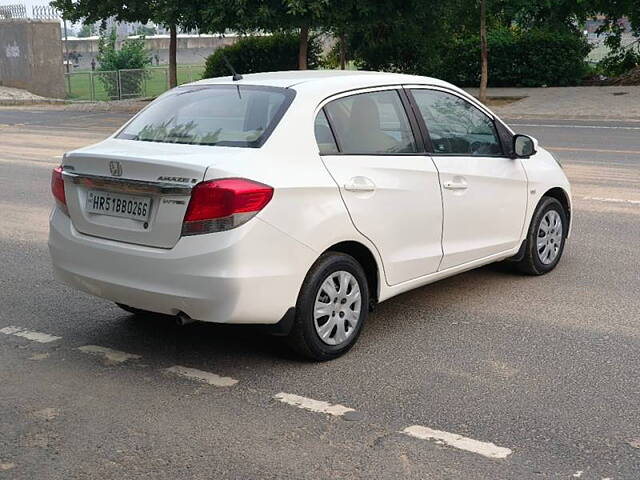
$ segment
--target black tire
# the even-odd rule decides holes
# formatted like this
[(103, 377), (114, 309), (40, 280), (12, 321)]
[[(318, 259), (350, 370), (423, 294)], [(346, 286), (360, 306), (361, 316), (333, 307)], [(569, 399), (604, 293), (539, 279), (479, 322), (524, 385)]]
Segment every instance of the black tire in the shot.
[[(367, 278), (361, 265), (351, 256), (336, 252), (327, 252), (320, 256), (308, 272), (302, 285), (298, 298), (293, 326), (286, 340), (289, 346), (297, 353), (309, 359), (316, 361), (325, 361), (334, 359), (344, 354), (352, 348), (359, 336), (368, 315), (369, 295)], [(346, 340), (342, 343), (337, 345), (331, 345), (322, 340), (316, 329), (314, 315), (315, 303), (323, 283), (334, 273), (342, 271), (350, 273), (356, 281), (360, 290), (360, 313), (356, 324)], [(336, 317), (336, 322), (346, 322), (345, 325), (349, 325), (349, 321)]]
[(125, 311), (134, 315), (142, 317), (146, 317), (158, 315), (159, 314), (149, 311), (135, 308), (124, 304), (118, 303), (116, 301), (116, 305)]
[[(524, 255), (522, 259), (516, 263), (516, 268), (522, 273), (530, 275), (542, 275), (547, 273), (555, 268), (563, 254), (569, 224), (568, 222), (567, 213), (561, 203), (555, 198), (544, 196), (541, 200), (532, 218), (526, 240)], [(562, 230), (560, 238), (555, 240), (554, 248), (557, 244), (557, 253), (554, 259), (546, 263), (541, 259), (541, 254), (537, 247), (537, 243), (540, 227), (547, 214), (552, 211), (557, 212), (561, 220)]]

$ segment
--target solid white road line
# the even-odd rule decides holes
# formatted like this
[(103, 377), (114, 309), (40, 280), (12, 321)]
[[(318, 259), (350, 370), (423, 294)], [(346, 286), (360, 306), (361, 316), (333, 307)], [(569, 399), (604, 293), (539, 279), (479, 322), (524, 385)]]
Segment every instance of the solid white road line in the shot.
[(105, 347), (94, 345), (87, 345), (85, 346), (78, 347), (78, 350), (88, 354), (101, 356), (110, 362), (118, 363), (122, 363), (131, 360), (139, 359), (142, 357), (140, 355), (132, 354), (120, 351), (115, 350)]
[(288, 393), (280, 392), (273, 397), (282, 402), (296, 407), (314, 412), (327, 414), (335, 416), (341, 416), (348, 412), (356, 411), (354, 409), (337, 404), (331, 404), (327, 402), (312, 399)]
[(405, 429), (401, 432), (413, 437), (425, 440), (431, 440), (438, 444), (443, 444), (463, 450), (479, 454), (488, 458), (503, 459), (512, 453), (512, 449), (497, 446), (493, 443), (480, 441), (462, 436), (458, 434), (435, 430), (423, 426), (413, 425)]
[(167, 372), (175, 374), (179, 376), (218, 387), (228, 387), (233, 386), (238, 383), (238, 380), (228, 377), (223, 377), (213, 373), (177, 365), (166, 369)]
[(614, 203), (626, 203), (636, 205), (640, 205), (640, 200), (621, 199), (615, 198), (596, 197), (584, 196), (585, 197), (581, 197), (585, 200), (590, 200), (603, 202)]
[(640, 125), (639, 127), (629, 126), (608, 126), (586, 125), (573, 125), (551, 124), (538, 124), (516, 123), (509, 123), (509, 125), (516, 126), (534, 127), (551, 128), (575, 128), (598, 129), (611, 129), (634, 130), (640, 130)]
[(607, 149), (586, 148), (578, 147), (565, 147), (545, 146), (546, 150), (557, 151), (580, 152), (605, 153), (620, 154), (639, 155), (640, 151), (636, 150), (629, 150)]
[(61, 339), (62, 337), (52, 335), (40, 332), (28, 330), (21, 327), (13, 326), (8, 326), (1, 329), (0, 328), (0, 332), (8, 335), (12, 335), (25, 338), (29, 340), (41, 343), (47, 343), (55, 341)]

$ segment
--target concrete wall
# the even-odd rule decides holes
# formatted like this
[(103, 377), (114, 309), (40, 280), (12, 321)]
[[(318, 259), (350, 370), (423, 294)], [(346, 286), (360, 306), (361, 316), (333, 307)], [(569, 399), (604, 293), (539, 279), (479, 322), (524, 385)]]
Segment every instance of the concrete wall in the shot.
[[(206, 57), (222, 46), (230, 45), (236, 41), (237, 36), (227, 36), (223, 38), (211, 35), (178, 35), (177, 42), (177, 64), (204, 64)], [(91, 68), (91, 60), (96, 58), (98, 51), (98, 37), (76, 38), (71, 36), (67, 41), (68, 49), (71, 59), (78, 55), (77, 69)], [(164, 65), (168, 64), (169, 35), (157, 35), (145, 38), (145, 46), (152, 56), (153, 65)]]
[(61, 98), (65, 97), (63, 66), (62, 47), (60, 25), (59, 21), (48, 21), (15, 19), (13, 20), (0, 20), (0, 85), (25, 89), (37, 95), (54, 98)]

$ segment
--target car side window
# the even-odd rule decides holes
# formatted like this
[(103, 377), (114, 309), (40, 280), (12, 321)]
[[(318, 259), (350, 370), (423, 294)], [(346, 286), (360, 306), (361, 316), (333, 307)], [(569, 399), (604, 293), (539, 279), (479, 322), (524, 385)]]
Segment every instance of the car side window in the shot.
[(338, 152), (336, 142), (330, 127), (324, 110), (321, 110), (316, 117), (314, 127), (315, 136), (318, 146), (320, 154), (334, 154)]
[(415, 139), (398, 92), (394, 90), (387, 90), (377, 92), (363, 93), (337, 99), (327, 104), (325, 108), (342, 154), (378, 154), (413, 153), (417, 151)]
[(469, 102), (455, 95), (436, 90), (420, 89), (414, 89), (412, 92), (414, 99), (427, 127), (433, 146), (434, 154), (472, 155), (477, 156), (497, 156), (503, 154), (502, 147), (493, 120)]

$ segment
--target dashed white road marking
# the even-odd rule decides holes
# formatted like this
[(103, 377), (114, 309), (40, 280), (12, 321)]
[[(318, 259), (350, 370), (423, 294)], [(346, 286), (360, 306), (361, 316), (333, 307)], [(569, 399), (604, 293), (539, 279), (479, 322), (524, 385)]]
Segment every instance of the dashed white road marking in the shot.
[(167, 372), (175, 374), (179, 376), (218, 387), (229, 387), (238, 383), (238, 380), (228, 377), (223, 377), (213, 373), (201, 370), (200, 370), (177, 365), (166, 369)]
[(141, 355), (132, 354), (120, 351), (115, 350), (105, 347), (94, 345), (87, 345), (85, 346), (78, 347), (78, 350), (89, 354), (101, 356), (106, 360), (110, 362), (117, 363), (123, 363), (129, 360), (141, 359)]
[(296, 407), (314, 412), (327, 414), (335, 416), (341, 416), (349, 412), (355, 411), (354, 409), (337, 404), (330, 404), (330, 403), (288, 393), (280, 392), (273, 397), (282, 402)]
[(580, 478), (584, 472), (581, 470), (579, 470), (575, 472), (572, 476), (575, 478)]
[(1, 329), (0, 328), (0, 332), (8, 335), (12, 335), (28, 339), (29, 340), (41, 343), (47, 343), (55, 341), (61, 339), (62, 337), (52, 335), (45, 333), (34, 331), (28, 330), (21, 327), (13, 326), (8, 326)]
[(613, 203), (626, 203), (636, 205), (640, 205), (640, 200), (621, 199), (617, 198), (597, 197), (585, 196), (581, 198), (585, 199), (583, 200), (588, 200), (604, 202)]
[(497, 446), (489, 442), (484, 442), (453, 433), (431, 429), (427, 427), (417, 425), (413, 425), (402, 430), (401, 432), (413, 437), (425, 440), (431, 440), (438, 444), (442, 444), (463, 450), (479, 454), (486, 457), (496, 459), (503, 459), (512, 453), (511, 449)]

